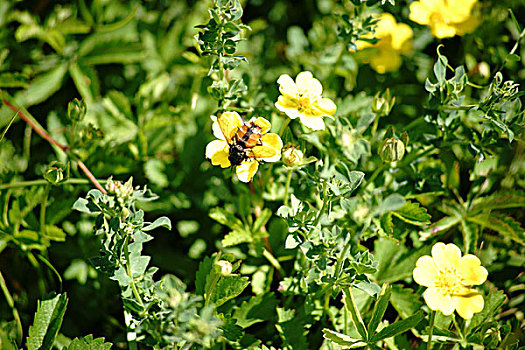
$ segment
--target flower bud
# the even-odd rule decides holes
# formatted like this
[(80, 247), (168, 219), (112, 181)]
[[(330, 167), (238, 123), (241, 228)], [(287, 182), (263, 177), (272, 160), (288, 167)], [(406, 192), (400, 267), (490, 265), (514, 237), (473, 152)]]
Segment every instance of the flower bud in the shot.
[(68, 104), (68, 116), (70, 120), (75, 121), (82, 121), (86, 113), (86, 105), (84, 101), (83, 100), (79, 100), (75, 98)]
[(401, 140), (394, 137), (392, 137), (384, 140), (381, 145), (379, 150), (379, 154), (381, 158), (384, 162), (394, 162), (398, 161), (402, 159), (405, 153), (405, 144)]
[(223, 260), (217, 260), (219, 261), (215, 262), (215, 265), (218, 271), (221, 275), (226, 276), (231, 274), (233, 268), (231, 263), (229, 261)]
[(395, 97), (391, 97), (389, 89), (385, 89), (387, 90), (381, 95), (379, 91), (374, 97), (371, 107), (373, 112), (380, 116), (384, 116), (389, 114), (395, 102)]
[(282, 155), (282, 159), (283, 163), (289, 166), (296, 166), (301, 164), (303, 160), (304, 155), (302, 151), (299, 149), (292, 146), (288, 146), (283, 149)]
[(45, 172), (43, 176), (45, 180), (54, 185), (56, 185), (67, 179), (69, 176), (68, 166), (60, 162), (55, 161), (49, 165)]

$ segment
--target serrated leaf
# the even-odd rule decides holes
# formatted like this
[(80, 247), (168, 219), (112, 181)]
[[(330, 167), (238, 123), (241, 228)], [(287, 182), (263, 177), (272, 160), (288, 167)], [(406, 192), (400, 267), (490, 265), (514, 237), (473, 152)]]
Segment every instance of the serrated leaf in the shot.
[(359, 339), (356, 339), (342, 333), (341, 333), (325, 328), (321, 331), (323, 331), (323, 337), (338, 345), (342, 346), (344, 348), (354, 348), (366, 346), (367, 344), (363, 342)]
[(493, 214), (482, 214), (472, 217), (468, 217), (467, 220), (474, 223), (490, 229), (499, 233), (520, 244), (525, 246), (525, 231), (520, 225), (520, 224), (511, 217), (503, 215)]
[(221, 242), (222, 246), (225, 247), (229, 247), (238, 245), (244, 243), (248, 243), (253, 241), (253, 238), (251, 232), (244, 230), (234, 230), (226, 235)]
[(424, 238), (425, 240), (438, 233), (446, 231), (460, 223), (461, 218), (453, 216), (448, 216), (441, 219), (430, 226), (419, 232), (422, 239)]
[(418, 324), (424, 319), (424, 314), (421, 310), (419, 312), (403, 320), (394, 323), (384, 328), (378, 333), (371, 337), (370, 342), (376, 342), (383, 339), (389, 338), (394, 336), (405, 332), (413, 328)]
[(391, 213), (403, 221), (417, 226), (421, 226), (426, 225), (430, 223), (431, 216), (428, 214), (426, 209), (420, 206), (420, 204), (416, 202), (406, 202), (406, 204), (401, 208)]
[(169, 229), (167, 230), (171, 230), (171, 220), (167, 217), (164, 216), (157, 219), (152, 223), (143, 227), (142, 230), (145, 231), (150, 231), (159, 227), (163, 227)]
[(375, 276), (377, 281), (381, 283), (387, 282), (392, 283), (411, 276), (417, 260), (421, 256), (430, 254), (431, 246), (425, 245), (418, 249), (409, 250), (399, 244), (393, 242), (386, 239), (381, 239), (375, 242), (374, 255), (379, 263), (378, 270)]
[(24, 88), (28, 86), (29, 79), (28, 78), (25, 74), (13, 72), (6, 72), (0, 74), (0, 88)]
[(54, 340), (61, 326), (63, 317), (66, 310), (68, 300), (65, 292), (64, 294), (59, 294), (49, 299), (39, 301), (38, 304), (37, 311), (34, 318), (33, 325), (29, 327), (27, 342), (28, 350), (35, 350), (39, 349), (44, 350), (49, 350), (53, 345)]
[(485, 211), (485, 212), (496, 209), (522, 208), (525, 207), (525, 194), (521, 191), (516, 190), (512, 193), (499, 193), (492, 195), (488, 197), (481, 197), (475, 200), (473, 204), (471, 212), (478, 212)]
[(213, 271), (213, 267), (214, 259), (209, 257), (205, 257), (200, 263), (196, 275), (195, 285), (196, 289), (196, 294), (203, 296), (205, 292), (206, 288), (208, 274)]
[(111, 349), (112, 345), (111, 343), (105, 343), (103, 337), (94, 339), (92, 335), (89, 335), (82, 338), (74, 338), (68, 346), (63, 349), (66, 350), (107, 350)]
[(498, 291), (496, 292), (492, 292), (484, 298), (484, 307), (482, 311), (478, 313), (474, 314), (467, 330), (467, 334), (471, 334), (475, 332), (477, 328), (483, 324), (489, 319), (497, 315), (496, 310), (502, 305), (506, 298), (506, 297), (502, 291)]
[(60, 228), (56, 226), (52, 225), (46, 225), (45, 228), (45, 236), (50, 240), (56, 241), (59, 242), (64, 242), (66, 239), (66, 233)]
[(395, 211), (401, 208), (405, 205), (405, 201), (404, 197), (398, 194), (394, 194), (390, 195), (386, 198), (377, 206), (373, 212), (374, 216), (379, 216), (383, 215), (383, 214), (391, 211)]
[(384, 283), (381, 289), (378, 300), (375, 304), (372, 312), (372, 316), (368, 324), (368, 333), (373, 334), (381, 321), (388, 306), (392, 290), (391, 286), (386, 283)]
[(57, 91), (60, 89), (64, 77), (67, 71), (68, 66), (67, 63), (61, 63), (52, 69), (34, 78), (26, 89), (15, 94), (14, 98), (20, 106), (27, 107), (42, 102), (46, 100)]
[(241, 221), (234, 215), (222, 208), (217, 207), (210, 210), (209, 216), (216, 221), (233, 229), (243, 226)]
[(295, 310), (287, 309), (289, 310), (278, 308), (277, 310), (279, 322), (276, 326), (283, 341), (284, 348), (297, 349), (308, 349), (309, 347), (306, 339), (305, 332), (305, 327), (304, 320), (300, 318), (296, 314)]
[(244, 334), (241, 327), (235, 323), (235, 320), (231, 318), (226, 318), (223, 324), (220, 328), (223, 332), (222, 336), (226, 338), (228, 340), (232, 342), (235, 342), (239, 340)]
[(210, 297), (210, 301), (218, 307), (223, 304), (227, 301), (239, 295), (249, 284), (249, 278), (241, 276), (227, 275), (229, 276), (222, 276), (217, 283), (213, 289), (212, 293)]
[(344, 304), (346, 308), (350, 314), (353, 322), (359, 334), (361, 335), (362, 339), (366, 341), (368, 338), (368, 333), (360, 314), (353, 295), (351, 289), (347, 287), (348, 288), (344, 288), (343, 294), (343, 298)]

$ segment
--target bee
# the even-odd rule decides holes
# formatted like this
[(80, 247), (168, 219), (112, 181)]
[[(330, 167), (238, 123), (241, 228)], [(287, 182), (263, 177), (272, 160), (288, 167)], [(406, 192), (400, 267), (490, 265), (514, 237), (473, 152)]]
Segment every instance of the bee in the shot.
[[(262, 127), (258, 125), (257, 120), (247, 122), (243, 122), (243, 125), (239, 127), (231, 124), (231, 121), (221, 115), (217, 119), (218, 124), (225, 139), (229, 146), (229, 152), (228, 159), (232, 166), (239, 166), (246, 160), (250, 158), (270, 158), (276, 155), (278, 153), (274, 148), (264, 145), (261, 139), (262, 135)], [(232, 133), (233, 131), (233, 136), (229, 137)]]

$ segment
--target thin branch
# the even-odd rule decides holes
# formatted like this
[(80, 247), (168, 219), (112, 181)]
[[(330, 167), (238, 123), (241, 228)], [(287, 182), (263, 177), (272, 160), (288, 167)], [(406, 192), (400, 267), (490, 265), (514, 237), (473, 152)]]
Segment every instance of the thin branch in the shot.
[[(4, 105), (5, 105), (16, 113), (33, 129), (41, 136), (50, 143), (60, 148), (63, 152), (68, 153), (69, 146), (63, 145), (50, 136), (47, 132), (32, 119), (19, 109), (2, 97), (2, 101)], [(107, 193), (106, 191), (98, 181), (95, 177), (81, 160), (76, 160), (78, 165), (90, 180), (103, 194)]]

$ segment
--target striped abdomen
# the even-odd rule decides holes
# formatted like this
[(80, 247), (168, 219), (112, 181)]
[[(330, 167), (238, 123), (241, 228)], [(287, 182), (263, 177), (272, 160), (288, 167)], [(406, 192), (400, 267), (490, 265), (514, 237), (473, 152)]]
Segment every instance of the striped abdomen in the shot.
[(241, 145), (247, 148), (251, 148), (259, 144), (260, 144), (261, 133), (260, 132), (261, 128), (257, 125), (253, 123), (245, 124), (240, 128), (239, 128), (235, 136), (237, 144)]

